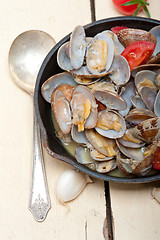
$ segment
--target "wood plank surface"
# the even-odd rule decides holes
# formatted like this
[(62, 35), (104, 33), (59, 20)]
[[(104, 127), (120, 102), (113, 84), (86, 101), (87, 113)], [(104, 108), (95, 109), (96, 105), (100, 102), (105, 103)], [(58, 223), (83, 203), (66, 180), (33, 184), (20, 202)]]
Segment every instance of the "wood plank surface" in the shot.
[[(121, 184), (110, 182), (110, 187), (111, 205), (113, 217), (114, 235), (114, 240), (144, 240), (152, 240), (150, 239), (159, 240), (160, 238), (160, 230), (159, 226), (160, 206), (158, 202), (151, 197), (151, 193), (153, 188), (159, 186), (160, 182), (153, 183), (147, 184)], [(96, 20), (110, 17), (121, 16), (121, 14), (113, 7), (112, 1), (108, 0), (95, 0), (96, 12)], [(159, 5), (159, 0), (148, 1), (150, 4), (149, 9), (152, 18), (160, 20)], [(144, 16), (146, 15), (142, 12), (137, 16)]]
[(55, 195), (55, 189), (58, 178), (64, 170), (72, 168), (71, 166), (50, 157), (44, 149), (44, 157), (52, 208), (51, 208), (45, 221), (41, 223), (36, 222), (28, 209), (29, 191), (31, 172), (32, 140), (33, 103), (31, 97), (17, 86), (12, 80), (8, 67), (8, 54), (10, 46), (15, 37), (26, 30), (35, 29), (42, 30), (50, 34), (57, 42), (67, 34), (71, 32), (75, 26), (79, 24), (84, 25), (91, 22), (90, 1), (86, 0), (77, 1), (73, 0), (51, 0), (36, 0), (34, 1), (30, 0), (24, 1), (16, 0), (8, 1), (1, 1), (0, 28), (0, 50), (1, 56), (0, 67), (1, 71), (0, 76), (1, 85), (0, 90), (0, 107), (1, 111), (0, 126), (1, 130), (0, 139), (0, 160), (1, 164), (0, 171), (0, 187), (1, 191), (0, 204), (1, 208), (0, 227), (0, 239), (3, 240), (65, 240), (100, 240), (104, 239), (103, 232), (103, 226), (106, 214), (105, 209), (105, 203), (104, 182), (94, 179), (94, 183), (87, 186), (79, 197), (70, 203), (70, 211), (59, 203)]

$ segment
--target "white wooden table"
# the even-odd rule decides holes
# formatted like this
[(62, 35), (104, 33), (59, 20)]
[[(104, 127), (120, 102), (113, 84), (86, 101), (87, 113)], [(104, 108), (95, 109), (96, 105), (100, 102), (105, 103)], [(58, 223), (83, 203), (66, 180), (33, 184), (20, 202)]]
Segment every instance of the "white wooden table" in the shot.
[[(8, 67), (8, 52), (11, 44), (15, 37), (26, 30), (37, 29), (47, 32), (58, 42), (63, 37), (73, 30), (77, 24), (85, 25), (91, 22), (90, 0), (84, 0), (78, 1), (72, 0), (48, 0), (44, 1), (40, 0), (33, 0), (23, 1), (17, 0), (7, 1), (1, 1), (0, 28), (0, 52), (1, 56), (0, 67), (1, 71), (0, 76), (1, 87), (0, 88), (0, 111), (1, 109), (0, 126), (1, 131), (0, 138), (0, 187), (1, 191), (0, 204), (1, 211), (0, 224), (0, 239), (3, 240), (69, 240), (98, 240), (109, 239), (107, 235), (106, 222), (105, 223), (105, 237), (104, 239), (103, 228), (106, 215), (106, 204), (104, 188), (104, 182), (93, 178), (94, 183), (88, 185), (79, 197), (70, 203), (70, 210), (68, 213), (66, 208), (59, 203), (55, 195), (55, 188), (58, 178), (63, 171), (72, 167), (49, 156), (44, 149), (45, 164), (52, 207), (45, 221), (41, 223), (36, 222), (28, 208), (28, 202), (31, 171), (33, 106), (31, 97), (16, 86), (11, 77)], [(113, 218), (114, 235), (116, 240), (141, 240), (160, 239), (160, 226), (159, 222), (160, 210), (160, 206), (155, 200), (151, 199), (151, 189), (160, 183), (127, 185), (110, 182), (111, 205)], [(100, 19), (120, 15), (113, 7), (111, 0), (95, 0), (96, 20)], [(152, 0), (149, 9), (153, 18), (160, 19), (158, 0)]]

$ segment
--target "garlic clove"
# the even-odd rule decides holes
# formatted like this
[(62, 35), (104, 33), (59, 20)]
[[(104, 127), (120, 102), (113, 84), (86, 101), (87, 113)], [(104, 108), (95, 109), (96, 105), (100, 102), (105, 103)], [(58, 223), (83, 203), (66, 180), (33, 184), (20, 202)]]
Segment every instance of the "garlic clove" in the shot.
[(72, 170), (67, 170), (64, 172), (62, 174), (59, 178), (57, 183), (56, 190), (56, 194), (59, 201), (63, 204), (66, 202), (68, 202), (76, 198), (83, 190), (87, 184), (93, 182), (90, 178), (89, 176), (74, 169), (70, 169)]

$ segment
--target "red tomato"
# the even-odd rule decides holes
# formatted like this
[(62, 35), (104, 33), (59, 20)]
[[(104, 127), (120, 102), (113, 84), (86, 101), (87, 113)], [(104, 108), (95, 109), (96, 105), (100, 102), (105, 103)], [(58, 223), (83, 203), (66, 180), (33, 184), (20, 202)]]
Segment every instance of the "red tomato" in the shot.
[(113, 2), (113, 3), (119, 12), (120, 12), (125, 15), (133, 15), (135, 12), (138, 6), (138, 4), (134, 4), (129, 6), (121, 6), (121, 4), (123, 4), (129, 1), (130, 0), (112, 0)]
[(117, 35), (120, 30), (128, 28), (128, 27), (121, 26), (118, 26), (111, 28), (111, 31)]
[(154, 43), (147, 41), (138, 41), (131, 44), (127, 47), (125, 49), (121, 54), (124, 58), (125, 57), (129, 64), (131, 70), (135, 67), (140, 65), (141, 64), (145, 64), (151, 56), (154, 50), (156, 45)]
[(160, 170), (160, 147), (157, 147), (157, 148), (154, 154), (153, 167), (155, 169), (156, 169)]

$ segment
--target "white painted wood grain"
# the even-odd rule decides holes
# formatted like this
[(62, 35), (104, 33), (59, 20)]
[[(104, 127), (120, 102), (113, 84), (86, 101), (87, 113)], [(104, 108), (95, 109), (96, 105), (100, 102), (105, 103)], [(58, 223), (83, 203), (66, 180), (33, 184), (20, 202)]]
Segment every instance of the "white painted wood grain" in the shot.
[(45, 221), (41, 223), (35, 221), (28, 209), (28, 201), (31, 172), (32, 140), (32, 115), (33, 107), (31, 97), (16, 86), (12, 80), (8, 68), (8, 52), (11, 44), (15, 37), (26, 30), (35, 29), (46, 31), (58, 41), (67, 34), (71, 32), (75, 26), (79, 24), (84, 25), (91, 22), (90, 7), (90, 0), (83, 0), (79, 1), (71, 0), (45, 0), (26, 1), (15, 0), (11, 1), (8, 0), (1, 2), (0, 27), (0, 53), (1, 57), (0, 66), (0, 80), (1, 84), (0, 91), (0, 109), (1, 113), (0, 122), (0, 189), (1, 193), (0, 202), (0, 239), (3, 240), (81, 240), (90, 240), (94, 239), (99, 240), (103, 240), (103, 224), (105, 217), (105, 203), (103, 182), (95, 179), (93, 184), (87, 186), (79, 197), (70, 203), (70, 212), (64, 206), (60, 205), (55, 196), (55, 188), (58, 178), (63, 171), (71, 167), (64, 163), (52, 158), (44, 151), (44, 156), (52, 207)]

